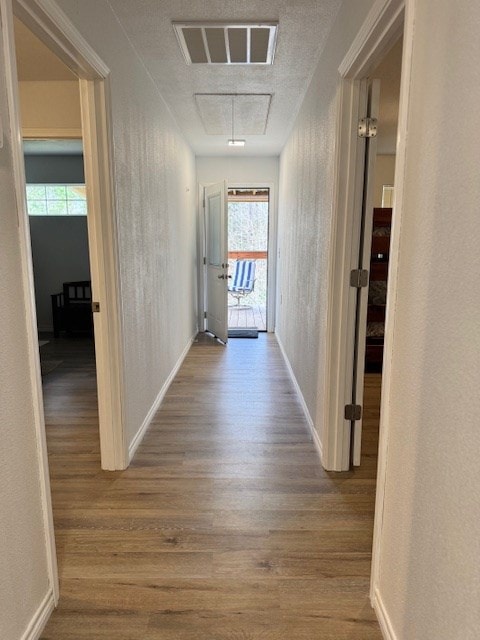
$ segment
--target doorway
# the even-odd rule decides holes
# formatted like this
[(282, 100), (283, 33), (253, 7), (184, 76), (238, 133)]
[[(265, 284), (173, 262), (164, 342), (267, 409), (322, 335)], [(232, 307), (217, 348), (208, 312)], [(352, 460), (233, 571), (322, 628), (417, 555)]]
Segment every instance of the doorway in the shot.
[[(81, 126), (77, 128), (60, 123), (61, 135), (54, 129), (46, 132), (40, 127), (27, 127), (27, 138), (58, 138), (61, 145), (68, 138), (79, 138), (83, 132), (84, 164), (86, 192), (88, 203), (88, 251), (91, 273), (90, 306), (101, 311), (93, 314), (93, 330), (96, 342), (95, 359), (96, 364), (101, 461), (102, 468), (107, 470), (122, 469), (129, 463), (124, 440), (124, 425), (122, 401), (123, 376), (120, 303), (119, 296), (117, 253), (113, 203), (112, 178), (110, 168), (110, 152), (108, 110), (105, 85), (110, 72), (74, 28), (58, 12), (45, 13), (35, 0), (27, 0), (20, 3), (14, 2), (10, 39), (11, 57), (15, 57), (15, 32), (13, 26), (14, 18), (26, 34), (30, 33), (36, 41), (36, 51), (42, 51), (48, 59), (60, 61), (72, 81), (78, 85), (79, 110)], [(33, 297), (33, 271), (23, 149), (19, 145), (14, 151), (16, 191), (22, 217), (21, 224), (25, 231), (24, 261)], [(13, 77), (9, 78), (12, 114), (20, 114), (21, 90), (17, 76)], [(78, 192), (81, 185), (73, 184), (68, 197), (65, 190), (63, 200), (78, 200), (71, 205), (72, 211), (77, 205), (85, 207), (84, 193)], [(32, 308), (32, 349), (38, 349), (36, 314)], [(43, 428), (40, 377), (36, 390), (39, 398), (39, 428)], [(15, 115), (15, 124), (21, 134), (21, 117)], [(69, 186), (64, 183), (59, 186), (65, 189)], [(23, 62), (19, 55), (19, 68)], [(84, 291), (84, 304), (88, 297)]]
[(72, 353), (88, 353), (95, 371), (90, 265), (87, 218), (87, 204), (83, 152), (79, 80), (19, 19), (14, 18), (14, 27), (26, 187), (26, 203), (29, 222), (35, 291), (35, 300), (42, 382), (50, 387), (52, 378), (61, 377), (68, 370), (75, 371)]
[[(404, 32), (404, 5), (402, 0), (388, 0), (379, 17), (377, 9), (372, 9), (357, 39), (339, 67), (342, 83), (339, 93), (339, 125), (336, 145), (338, 152), (334, 222), (332, 228), (332, 253), (330, 277), (331, 303), (329, 311), (326, 385), (328, 389), (327, 399), (324, 407), (323, 464), (330, 471), (350, 471), (354, 450), (359, 460), (362, 430), (365, 342), (368, 308), (368, 298), (371, 252), (374, 200), (374, 177), (379, 124), (375, 119), (385, 119), (385, 114), (379, 115), (379, 81), (372, 83), (376, 71), (391, 51), (396, 48), (399, 63), (404, 66), (405, 46), (398, 42)], [(396, 124), (401, 122), (401, 109), (397, 90), (393, 131), (386, 136), (397, 154)], [(401, 76), (403, 94), (409, 93), (405, 79), (408, 69), (399, 66), (395, 73), (398, 88)], [(385, 336), (388, 350), (388, 309), (385, 304), (382, 309), (386, 320)], [(388, 253), (390, 260), (389, 272), (396, 263), (396, 254), (393, 248)], [(379, 157), (391, 161), (392, 157), (383, 152)], [(393, 180), (390, 176), (384, 185), (392, 186)], [(401, 169), (397, 166), (394, 173), (401, 176)], [(384, 252), (378, 250), (378, 255), (386, 256)], [(357, 322), (359, 308), (361, 321)]]
[(267, 331), (268, 285), (268, 256), (270, 193), (269, 188), (235, 188), (228, 189), (228, 254), (229, 274), (233, 277), (229, 280), (228, 321), (228, 329), (255, 329), (262, 332)]
[[(363, 474), (370, 458), (374, 463), (370, 470), (376, 479), (376, 500), (372, 562), (371, 600), (383, 630), (389, 627), (377, 600), (379, 560), (379, 542), (382, 527), (389, 425), (385, 418), (392, 392), (391, 381), (392, 340), (395, 327), (395, 290), (400, 250), (398, 233), (401, 223), (408, 106), (410, 83), (410, 66), (413, 44), (413, 19), (402, 0), (386, 0), (382, 7), (373, 7), (356, 39), (339, 68), (342, 81), (339, 97), (339, 128), (337, 132), (338, 159), (336, 182), (337, 186), (332, 240), (333, 248), (331, 278), (332, 293), (327, 362), (327, 384), (329, 388), (325, 418), (323, 461), (326, 469), (349, 472), (354, 477), (357, 473), (351, 463), (355, 442), (364, 444), (364, 456), (359, 473)], [(367, 89), (372, 79), (382, 75), (382, 70), (387, 74), (383, 76), (384, 95), (390, 81), (396, 86), (394, 98), (383, 112), (368, 111)], [(368, 337), (379, 337), (382, 353), (375, 356), (384, 364), (378, 364), (367, 353), (367, 373), (364, 357), (356, 357), (360, 349), (366, 350)], [(360, 392), (361, 402), (352, 402), (352, 389), (356, 381), (355, 365), (362, 382)], [(355, 426), (362, 421), (373, 431), (367, 435)], [(363, 299), (363, 315), (359, 324), (358, 299)], [(383, 135), (383, 153), (372, 152), (377, 142), (380, 149)], [(372, 146), (365, 139), (374, 138), (378, 138)], [(381, 172), (390, 164), (387, 177)], [(375, 290), (377, 282), (382, 294)], [(393, 193), (394, 203), (388, 202)]]

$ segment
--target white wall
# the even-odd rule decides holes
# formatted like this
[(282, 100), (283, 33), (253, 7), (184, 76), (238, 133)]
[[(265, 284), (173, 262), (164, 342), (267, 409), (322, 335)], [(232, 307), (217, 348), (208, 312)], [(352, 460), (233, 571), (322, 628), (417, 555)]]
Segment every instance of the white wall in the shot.
[(111, 95), (114, 155), (125, 351), (127, 440), (131, 443), (196, 327), (196, 189), (194, 156), (177, 127), (170, 112), (132, 48), (106, 0), (58, 0), (59, 5), (111, 70)]
[(277, 187), (278, 183), (279, 157), (233, 157), (225, 156), (223, 157), (197, 157), (196, 161), (197, 165), (197, 179), (200, 184), (207, 184), (227, 180), (227, 184), (244, 184), (248, 186), (252, 184), (266, 183), (272, 183)]
[[(0, 638), (15, 640), (23, 636), (28, 624), (52, 588), (48, 574), (44, 523), (41, 505), (40, 480), (40, 465), (34, 418), (34, 400), (28, 351), (25, 295), (20, 248), (20, 231), (18, 227), (11, 154), (11, 138), (7, 108), (5, 82), (0, 82), (0, 117), (4, 125), (4, 145), (0, 152), (0, 216), (1, 222), (0, 245), (0, 421), (1, 429), (0, 472)], [(0, 77), (5, 78), (2, 37), (0, 32)]]
[(320, 438), (323, 430), (322, 419), (323, 387), (328, 293), (327, 289), (332, 209), (334, 162), (334, 141), (336, 122), (338, 75), (338, 67), (372, 4), (372, 0), (359, 0), (343, 4), (323, 52), (296, 122), (281, 156), (280, 167), (278, 274), (277, 325), (276, 329), (299, 385), (310, 414)]
[[(473, 640), (479, 637), (480, 621), (480, 450), (479, 427), (480, 403), (480, 251), (480, 182), (477, 175), (480, 164), (480, 122), (478, 106), (480, 98), (480, 4), (475, 0), (453, 3), (448, 0), (425, 0), (415, 3), (415, 23), (403, 206), (394, 225), (400, 244), (392, 361), (392, 377), (384, 423), (388, 436), (388, 449), (384, 520), (380, 541), (380, 571), (378, 591), (397, 640)], [(454, 135), (447, 134), (453, 114), (457, 125)]]
[(79, 87), (78, 81), (23, 81), (19, 83), (22, 129), (24, 137), (82, 137), (81, 124)]
[[(126, 384), (125, 406), (128, 442), (138, 432), (158, 394), (195, 330), (196, 322), (196, 285), (195, 168), (194, 157), (164, 103), (134, 52), (105, 0), (60, 0), (59, 4), (110, 68), (114, 159), (123, 310)], [(49, 589), (45, 540), (40, 500), (38, 446), (35, 437), (32, 394), (26, 336), (26, 326), (16, 209), (10, 163), (9, 130), (3, 83), (0, 92), (0, 111), (7, 141), (0, 153), (0, 209), (2, 224), (0, 259), (1, 263), (0, 295), (5, 304), (0, 305), (1, 347), (0, 390), (0, 419), (2, 427), (2, 446), (0, 450), (0, 485), (8, 490), (0, 492), (0, 537), (2, 549), (0, 557), (0, 636), (9, 640), (19, 639)]]
[(395, 155), (377, 155), (375, 164), (374, 185), (374, 207), (381, 207), (382, 205), (383, 185), (394, 185), (395, 169)]

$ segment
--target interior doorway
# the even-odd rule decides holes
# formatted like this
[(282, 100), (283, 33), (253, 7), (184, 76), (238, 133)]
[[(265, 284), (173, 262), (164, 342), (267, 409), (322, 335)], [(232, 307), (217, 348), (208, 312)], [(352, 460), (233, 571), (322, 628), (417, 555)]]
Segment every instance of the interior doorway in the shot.
[[(362, 427), (368, 412), (363, 405), (367, 324), (371, 338), (386, 338), (388, 354), (388, 317), (393, 315), (392, 306), (386, 307), (386, 294), (378, 305), (369, 296), (370, 271), (380, 271), (385, 284), (385, 257), (389, 258), (388, 272), (395, 272), (398, 249), (383, 246), (387, 241), (390, 246), (390, 228), (378, 219), (374, 222), (374, 208), (381, 209), (374, 183), (380, 181), (382, 193), (392, 189), (395, 176), (402, 176), (395, 157), (404, 140), (396, 135), (397, 125), (401, 131), (402, 101), (409, 91), (405, 78), (410, 72), (405, 60), (404, 30), (405, 14), (403, 0), (389, 0), (379, 16), (377, 9), (372, 9), (359, 36), (339, 67), (342, 83), (339, 99), (339, 125), (336, 144), (338, 151), (334, 220), (332, 229), (331, 300), (329, 313), (326, 385), (328, 392), (324, 410), (323, 463), (328, 470), (345, 471), (361, 461)], [(376, 78), (389, 55), (396, 60), (382, 77)], [(381, 174), (387, 165), (389, 169), (387, 178)], [(396, 87), (393, 95), (389, 87), (392, 81)], [(373, 257), (375, 264), (371, 268), (372, 250), (376, 251)], [(372, 242), (373, 229), (378, 240)], [(384, 335), (374, 336), (375, 329)], [(372, 276), (372, 293), (376, 285)], [(380, 114), (380, 98), (383, 102)]]
[[(14, 17), (14, 29), (26, 189), (26, 211), (29, 220), (39, 352), (45, 411), (51, 418), (58, 403), (59, 390), (70, 406), (78, 405), (83, 390), (82, 381), (87, 373), (95, 390), (96, 376), (90, 257), (88, 234), (88, 210), (84, 169), (83, 142), (79, 80), (71, 70), (18, 19)], [(63, 423), (73, 421), (66, 431), (57, 428), (56, 420), (46, 422), (49, 454), (61, 453), (71, 446), (70, 440), (76, 438), (74, 417), (66, 407), (62, 407)], [(97, 450), (98, 458), (100, 451), (98, 432), (91, 435), (90, 451)], [(59, 432), (52, 440), (52, 431)], [(97, 405), (96, 394), (91, 397)]]
[[(386, 311), (388, 299), (388, 276), (393, 208), (396, 152), (403, 43), (401, 36), (371, 73), (372, 82), (377, 85), (378, 91), (373, 107), (377, 123), (374, 138), (367, 140), (363, 190), (364, 195), (362, 209), (362, 230), (359, 249), (359, 269), (368, 273), (368, 282), (359, 283), (357, 298), (355, 345), (355, 359), (353, 369), (353, 403), (355, 403), (356, 381), (361, 385), (359, 400), (362, 413), (352, 421), (351, 463), (358, 467), (362, 464), (361, 448), (370, 448), (369, 453), (376, 456), (378, 445), (379, 413), (384, 349)], [(363, 305), (359, 302), (362, 296)]]
[(255, 329), (263, 332), (267, 331), (268, 287), (268, 255), (269, 233), (270, 188), (228, 188), (228, 250), (229, 278), (228, 291), (228, 329)]
[[(46, 210), (55, 215), (45, 217), (55, 226), (64, 217), (83, 227), (88, 239), (83, 253), (87, 255), (90, 265), (84, 265), (83, 273), (76, 273), (74, 283), (82, 282), (82, 289), (70, 290), (71, 303), (79, 305), (69, 313), (60, 311), (61, 321), (70, 316), (70, 329), (77, 331), (85, 320), (95, 337), (94, 364), (97, 376), (98, 417), (97, 428), (100, 438), (101, 467), (106, 470), (123, 469), (129, 463), (125, 441), (123, 407), (123, 370), (117, 241), (115, 230), (114, 205), (110, 156), (111, 152), (109, 114), (106, 86), (109, 70), (81, 36), (59, 12), (53, 10), (47, 14), (36, 0), (13, 1), (13, 11), (8, 24), (8, 44), (10, 58), (17, 61), (7, 79), (12, 123), (19, 141), (23, 135), (32, 144), (55, 145), (65, 153), (76, 145), (76, 164), (84, 173), (83, 181), (77, 177), (65, 177), (68, 163), (65, 158), (52, 170), (58, 177), (58, 183), (30, 181), (31, 173), (25, 162), (26, 149), (19, 143), (12, 147), (20, 225), (23, 231), (22, 247), (24, 266), (30, 292), (28, 311), (29, 323), (29, 347), (36, 374), (35, 384), (39, 433), (45, 430), (39, 360), (35, 352), (39, 348), (33, 265), (30, 219), (40, 220), (33, 211)], [(65, 76), (58, 80), (48, 79), (34, 78), (35, 63), (43, 72), (52, 65)], [(68, 273), (55, 291), (48, 291), (47, 296), (58, 294), (60, 307), (65, 293), (63, 283), (71, 282)], [(70, 89), (75, 84), (76, 118), (74, 125), (69, 119), (72, 114), (72, 101)], [(51, 300), (43, 307), (52, 313), (47, 321), (53, 323)], [(15, 67), (25, 74), (23, 86)], [(37, 61), (23, 60), (33, 52)], [(22, 37), (29, 39), (22, 53)], [(27, 106), (33, 121), (21, 108)], [(45, 127), (42, 120), (34, 120), (40, 116), (48, 121)], [(81, 244), (80, 234), (72, 243)], [(62, 209), (68, 216), (56, 215)], [(47, 233), (48, 243), (53, 235)], [(56, 122), (50, 120), (55, 113)], [(88, 203), (88, 216), (84, 216)]]

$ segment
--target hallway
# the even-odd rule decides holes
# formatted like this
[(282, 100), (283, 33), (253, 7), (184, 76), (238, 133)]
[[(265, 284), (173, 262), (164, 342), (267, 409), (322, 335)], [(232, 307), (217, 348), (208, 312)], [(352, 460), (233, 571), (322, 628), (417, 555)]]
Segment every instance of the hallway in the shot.
[[(373, 640), (382, 638), (368, 599), (376, 462), (376, 437), (367, 420), (376, 416), (377, 406), (367, 416), (364, 460), (361, 469), (345, 474), (330, 474), (322, 471), (299, 403), (274, 336), (266, 333), (257, 340), (231, 340), (226, 349), (202, 333), (184, 362), (128, 471), (111, 473), (99, 471), (98, 437), (95, 433), (95, 393), (92, 383), (92, 365), (81, 355), (78, 368), (59, 368), (47, 377), (44, 387), (54, 512), (61, 587), (60, 604), (42, 635), (42, 639), (189, 640)], [(378, 385), (374, 376), (367, 380), (368, 396), (378, 402)]]

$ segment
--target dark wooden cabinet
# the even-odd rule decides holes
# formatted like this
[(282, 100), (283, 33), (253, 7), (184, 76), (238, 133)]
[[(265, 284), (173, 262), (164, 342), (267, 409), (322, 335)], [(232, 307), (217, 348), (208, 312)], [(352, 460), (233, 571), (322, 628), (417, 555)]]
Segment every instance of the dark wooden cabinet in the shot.
[(93, 331), (91, 281), (63, 282), (63, 292), (51, 295), (54, 333), (54, 337), (59, 337), (61, 331), (65, 331), (70, 335), (74, 333), (81, 333), (92, 335)]
[(370, 265), (369, 296), (368, 302), (365, 368), (366, 372), (378, 372), (382, 370), (384, 339), (385, 316), (387, 296), (387, 285), (390, 249), (390, 242), (392, 215), (392, 208), (375, 208), (373, 214), (372, 243)]

